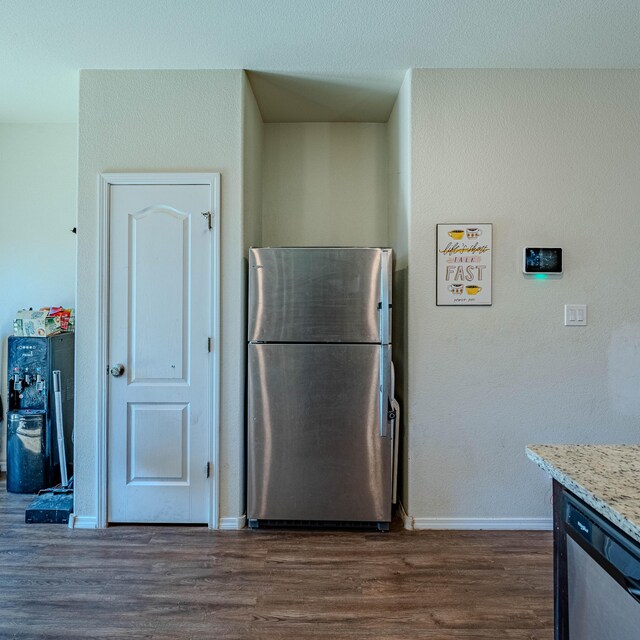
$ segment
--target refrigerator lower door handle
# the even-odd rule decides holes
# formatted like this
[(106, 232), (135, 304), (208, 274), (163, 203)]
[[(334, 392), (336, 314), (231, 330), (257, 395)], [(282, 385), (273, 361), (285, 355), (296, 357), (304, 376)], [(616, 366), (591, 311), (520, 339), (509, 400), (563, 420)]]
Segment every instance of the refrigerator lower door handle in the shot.
[[(380, 437), (389, 437), (388, 420), (388, 414), (384, 409), (381, 402), (380, 413), (380, 428), (379, 433)], [(381, 390), (381, 396), (384, 394)]]
[(384, 369), (384, 350), (381, 346), (380, 350), (379, 371), (379, 433), (380, 437), (387, 437), (387, 420), (384, 387), (385, 378)]
[(387, 346), (380, 346), (380, 352), (379, 375), (379, 417), (380, 437), (389, 437), (390, 405), (390, 373), (391, 364), (389, 360), (389, 351)]

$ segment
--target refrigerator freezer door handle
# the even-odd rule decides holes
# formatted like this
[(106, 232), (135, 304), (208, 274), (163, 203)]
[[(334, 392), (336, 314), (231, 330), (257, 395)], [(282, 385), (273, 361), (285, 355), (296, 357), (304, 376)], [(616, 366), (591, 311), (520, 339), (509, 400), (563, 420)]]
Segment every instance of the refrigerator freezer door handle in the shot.
[(388, 344), (391, 342), (390, 337), (390, 326), (389, 317), (390, 313), (389, 286), (390, 271), (389, 266), (390, 252), (386, 251), (382, 251), (380, 282), (381, 301), (379, 305), (380, 315), (380, 340), (382, 344)]

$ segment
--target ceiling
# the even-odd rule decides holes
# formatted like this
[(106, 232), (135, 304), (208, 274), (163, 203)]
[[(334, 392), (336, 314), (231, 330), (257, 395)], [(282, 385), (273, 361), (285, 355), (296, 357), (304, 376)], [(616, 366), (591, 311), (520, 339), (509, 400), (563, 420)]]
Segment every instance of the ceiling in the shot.
[(310, 119), (386, 119), (405, 72), (410, 67), (439, 68), (640, 68), (640, 2), (636, 0), (0, 0), (0, 122), (77, 122), (79, 69), (161, 69), (244, 68), (256, 72), (250, 77), (266, 121)]

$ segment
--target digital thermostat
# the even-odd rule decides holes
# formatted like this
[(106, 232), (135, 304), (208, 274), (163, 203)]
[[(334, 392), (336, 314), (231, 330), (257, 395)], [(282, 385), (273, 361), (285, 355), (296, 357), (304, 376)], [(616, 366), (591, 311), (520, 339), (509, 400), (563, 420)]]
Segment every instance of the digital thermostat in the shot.
[(539, 274), (560, 275), (563, 271), (562, 248), (525, 247), (523, 257), (523, 270), (524, 274)]

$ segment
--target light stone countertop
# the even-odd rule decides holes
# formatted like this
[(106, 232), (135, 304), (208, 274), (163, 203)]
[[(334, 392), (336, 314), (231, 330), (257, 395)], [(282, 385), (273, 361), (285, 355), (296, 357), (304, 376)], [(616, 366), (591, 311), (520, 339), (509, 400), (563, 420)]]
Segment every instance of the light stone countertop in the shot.
[(634, 539), (640, 542), (640, 445), (530, 445), (525, 449), (528, 457), (561, 484)]

